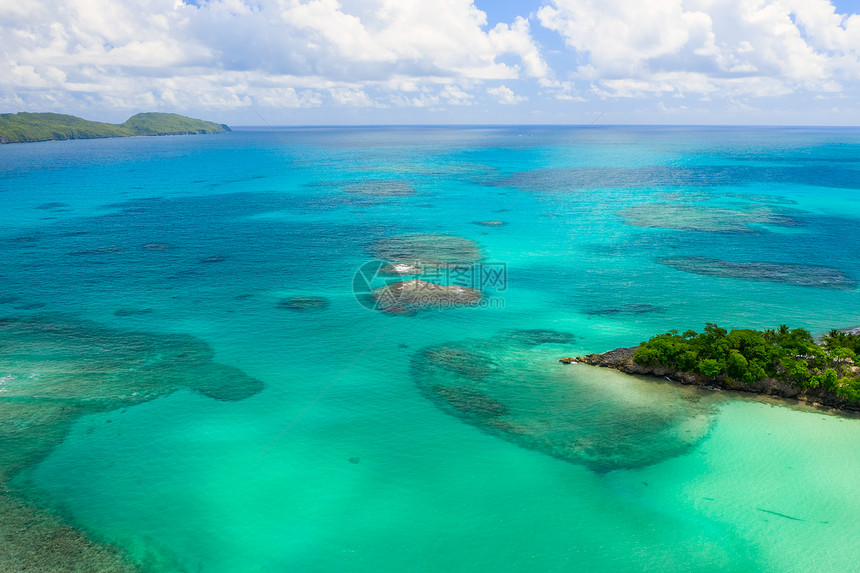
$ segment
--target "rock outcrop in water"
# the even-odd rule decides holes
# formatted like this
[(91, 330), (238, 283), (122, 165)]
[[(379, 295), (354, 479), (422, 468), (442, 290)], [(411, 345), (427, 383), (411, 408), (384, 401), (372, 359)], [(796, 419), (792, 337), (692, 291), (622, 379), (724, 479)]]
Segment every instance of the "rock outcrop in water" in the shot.
[[(476, 284), (462, 284), (463, 275), (469, 283), (474, 275), (472, 265), (480, 261), (483, 255), (477, 243), (466, 238), (449, 235), (412, 233), (383, 239), (370, 245), (369, 252), (380, 260), (373, 263), (356, 274), (358, 280), (354, 282), (354, 291), (364, 306), (395, 315), (410, 316), (420, 310), (475, 306), (481, 302), (483, 295)], [(384, 277), (411, 277), (428, 278), (424, 280), (415, 279), (393, 282), (389, 279), (381, 281)]]
[(415, 309), (462, 307), (476, 306), (483, 296), (480, 291), (472, 288), (457, 286), (446, 286), (416, 279), (405, 281), (401, 281), (375, 289), (372, 294), (379, 309), (384, 310), (391, 307), (403, 307)]
[(391, 263), (380, 268), (379, 274), (387, 276), (420, 275), (424, 274), (426, 269), (422, 266), (414, 264), (402, 263)]
[(213, 362), (214, 353), (203, 341), (187, 335), (162, 335), (118, 330), (57, 315), (44, 315), (25, 319), (0, 319), (0, 494), (0, 571), (30, 571), (42, 573), (77, 571), (136, 571), (137, 567), (119, 549), (97, 543), (65, 522), (61, 516), (31, 500), (12, 478), (41, 460), (63, 439), (76, 419), (83, 415), (111, 411), (145, 402), (186, 387), (218, 400), (233, 401), (246, 399), (263, 389), (262, 382), (233, 367)]

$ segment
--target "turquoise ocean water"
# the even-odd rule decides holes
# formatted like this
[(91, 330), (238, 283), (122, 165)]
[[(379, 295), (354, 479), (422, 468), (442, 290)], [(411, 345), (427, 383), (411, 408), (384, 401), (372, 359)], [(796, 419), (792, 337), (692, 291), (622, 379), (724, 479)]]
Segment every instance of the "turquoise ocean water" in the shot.
[[(590, 128), (502, 127), (498, 128), (328, 128), (236, 131), (228, 135), (49, 142), (0, 147), (0, 316), (79, 325), (95, 330), (193, 336), (209, 345), (215, 359), (263, 382), (262, 391), (240, 400), (219, 400), (184, 388), (132, 407), (77, 416), (59, 446), (15, 477), (15, 488), (52, 507), (95, 539), (120, 546), (153, 571), (227, 572), (334, 571), (856, 571), (860, 542), (860, 420), (736, 396), (640, 380), (585, 366), (558, 365), (557, 358), (630, 346), (666, 329), (701, 329), (707, 321), (726, 327), (805, 327), (814, 333), (860, 325), (860, 129), (594, 127)], [(478, 243), (486, 268), (504, 269), (504, 280), (490, 284), (484, 308), (428, 309), (407, 317), (365, 308), (354, 297), (355, 275), (381, 240), (413, 232), (460, 236)], [(506, 408), (504, 429), (433, 398), (433, 389), (450, 384), (487, 394)], [(322, 298), (319, 308), (297, 309), (281, 303), (297, 296)], [(0, 400), (17, 379), (0, 371)]]

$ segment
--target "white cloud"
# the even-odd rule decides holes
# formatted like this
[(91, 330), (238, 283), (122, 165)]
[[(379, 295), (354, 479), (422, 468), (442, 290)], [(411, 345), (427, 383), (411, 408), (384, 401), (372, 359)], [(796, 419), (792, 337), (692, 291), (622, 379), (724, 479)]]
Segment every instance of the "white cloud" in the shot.
[(333, 101), (339, 105), (354, 107), (372, 107), (376, 105), (374, 101), (361, 89), (335, 88), (329, 92)]
[(659, 101), (657, 105), (658, 110), (664, 113), (673, 114), (683, 113), (688, 111), (688, 107), (683, 105), (675, 107), (670, 107), (665, 105), (664, 101)]
[(709, 16), (703, 12), (682, 10), (681, 0), (554, 0), (554, 6), (545, 6), (538, 11), (538, 17), (542, 25), (561, 34), (568, 46), (590, 54), (593, 65), (609, 73), (628, 74), (641, 70), (648, 61), (663, 56), (675, 54), (692, 42), (697, 48), (706, 49), (711, 41)]
[[(737, 103), (764, 96), (807, 103), (819, 94), (830, 100), (854, 98), (860, 77), (860, 14), (839, 14), (829, 0), (547, 0), (531, 15), (535, 3), (522, 2), (522, 11), (508, 22), (490, 24), (478, 0), (196, 0), (77, 0), (0, 1), (0, 104), (10, 111), (22, 109), (104, 113), (148, 109), (194, 112), (230, 111), (253, 118), (252, 109), (294, 110), (290, 117), (326, 117), (322, 108), (349, 114), (351, 108), (362, 109), (361, 118), (400, 108), (443, 109), (462, 120), (500, 120), (503, 105), (515, 122), (525, 104), (542, 111), (545, 118), (577, 119), (579, 111), (607, 97), (632, 107), (639, 98), (651, 101), (641, 109), (659, 110), (658, 102), (684, 96), (723, 109), (743, 109)], [(554, 39), (547, 30), (558, 32), (567, 47), (560, 52), (546, 51)], [(397, 118), (409, 118), (406, 109)]]
[(487, 93), (495, 97), (500, 104), (509, 105), (513, 105), (528, 100), (528, 98), (524, 96), (518, 96), (509, 88), (504, 85), (499, 86), (487, 89)]
[(763, 96), (777, 96), (801, 90), (834, 92), (840, 89), (839, 81), (857, 81), (860, 77), (860, 15), (840, 16), (828, 0), (552, 0), (538, 11), (537, 17), (543, 26), (562, 35), (567, 45), (588, 61), (579, 65), (579, 75), (594, 82), (596, 91), (604, 96), (639, 97), (648, 94), (685, 93)]
[(441, 98), (449, 104), (458, 105), (470, 105), (474, 99), (472, 95), (464, 91), (460, 87), (453, 85), (448, 85), (443, 88), (440, 93)]
[(519, 55), (525, 67), (528, 76), (534, 78), (545, 78), (550, 74), (550, 70), (531, 37), (528, 21), (518, 16), (512, 25), (498, 24), (489, 34), (490, 43), (501, 53), (511, 53)]
[[(249, 102), (272, 106), (305, 107), (330, 103), (358, 107), (386, 105), (380, 98), (394, 98), (397, 91), (413, 93), (431, 85), (439, 102), (462, 105), (473, 99), (463, 88), (471, 82), (543, 77), (551, 74), (530, 34), (528, 21), (522, 18), (489, 29), (486, 16), (471, 0), (409, 0), (207, 0), (194, 7), (179, 0), (29, 0), (25, 2), (3, 2), (0, 11), (0, 94), (6, 100), (14, 99), (43, 105), (46, 89), (60, 92), (63, 103), (104, 99), (127, 108), (144, 104), (157, 107), (249, 106)], [(427, 105), (427, 96), (400, 99)]]

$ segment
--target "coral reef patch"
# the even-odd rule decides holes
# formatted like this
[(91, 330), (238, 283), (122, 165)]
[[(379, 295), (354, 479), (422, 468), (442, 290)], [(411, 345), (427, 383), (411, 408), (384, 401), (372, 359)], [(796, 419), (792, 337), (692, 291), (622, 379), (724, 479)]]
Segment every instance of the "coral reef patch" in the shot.
[(391, 262), (431, 265), (458, 264), (470, 264), (481, 260), (482, 254), (479, 245), (471, 240), (459, 236), (427, 233), (411, 233), (383, 239), (375, 242), (369, 248), (370, 253), (379, 259)]
[(855, 289), (857, 285), (854, 279), (837, 269), (825, 266), (790, 263), (756, 262), (735, 262), (703, 257), (674, 257), (658, 259), (661, 263), (681, 271), (702, 275), (758, 281), (773, 282), (792, 285), (825, 289), (848, 290)]
[(330, 306), (330, 300), (321, 296), (293, 296), (279, 301), (278, 308), (294, 311), (301, 312), (320, 310), (324, 310)]
[(418, 309), (460, 307), (474, 306), (479, 303), (482, 298), (482, 292), (472, 288), (452, 285), (447, 286), (420, 280), (415, 279), (406, 281), (400, 281), (375, 289), (372, 294), (378, 308), (384, 310), (394, 307), (401, 307)]
[(86, 414), (110, 411), (142, 403), (183, 388), (191, 389), (218, 400), (233, 401), (245, 399), (261, 391), (264, 384), (236, 368), (214, 362), (212, 349), (204, 342), (192, 336), (175, 334), (165, 335), (119, 330), (59, 315), (39, 315), (34, 317), (0, 319), (0, 452), (0, 560), (0, 571), (36, 571), (43, 573), (74, 571), (136, 571), (136, 566), (119, 549), (97, 543), (65, 522), (62, 516), (30, 499), (14, 477), (46, 456), (65, 436), (75, 419)]
[(622, 210), (617, 213), (630, 226), (718, 233), (754, 233), (756, 225), (791, 227), (798, 226), (799, 222), (795, 218), (784, 212), (765, 205), (741, 205), (736, 208), (719, 207), (710, 205), (677, 203), (673, 202), (639, 204)]
[(599, 473), (648, 466), (691, 451), (707, 436), (711, 426), (717, 396), (697, 388), (649, 382), (608, 370), (586, 366), (566, 367), (558, 366), (556, 347), (543, 345), (569, 342), (574, 335), (541, 330), (504, 332), (485, 340), (474, 339), (426, 347), (415, 353), (411, 365), (412, 376), (422, 394), (447, 413), (490, 434), (522, 447), (590, 468)]

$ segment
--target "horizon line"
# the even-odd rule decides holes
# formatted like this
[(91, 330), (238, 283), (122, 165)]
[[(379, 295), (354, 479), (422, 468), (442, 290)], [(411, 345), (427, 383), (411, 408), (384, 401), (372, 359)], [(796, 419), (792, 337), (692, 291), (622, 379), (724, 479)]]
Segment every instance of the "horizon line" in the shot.
[(264, 130), (308, 128), (438, 128), (446, 127), (463, 128), (499, 128), (522, 127), (567, 127), (590, 128), (625, 127), (695, 128), (815, 128), (858, 129), (860, 125), (801, 124), (693, 124), (631, 123), (598, 123), (594, 124), (582, 123), (501, 123), (472, 124), (466, 123), (405, 123), (401, 124), (294, 124), (272, 125), (238, 124), (224, 124), (233, 129), (260, 129)]

